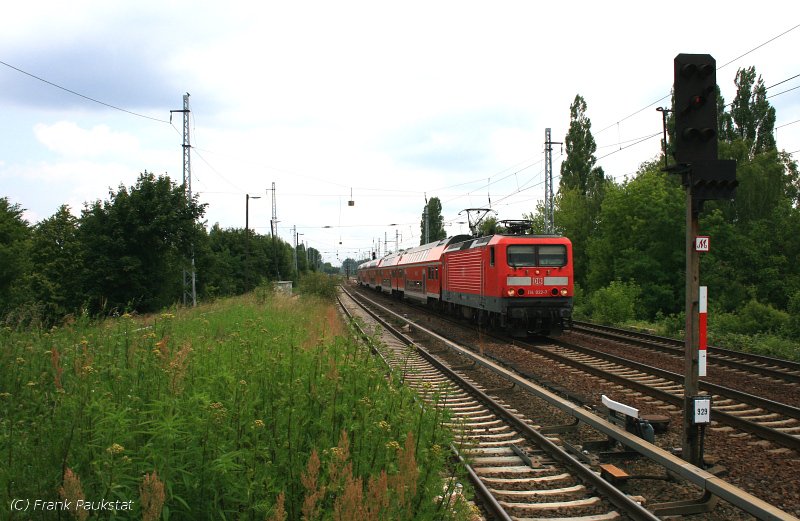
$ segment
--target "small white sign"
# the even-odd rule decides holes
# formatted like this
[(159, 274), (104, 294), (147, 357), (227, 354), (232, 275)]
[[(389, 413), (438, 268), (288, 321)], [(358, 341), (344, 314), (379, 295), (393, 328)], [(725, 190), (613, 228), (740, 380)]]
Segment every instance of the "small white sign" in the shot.
[(709, 242), (710, 237), (706, 236), (699, 236), (695, 238), (695, 251), (700, 252), (709, 252)]
[(693, 423), (697, 424), (706, 423), (710, 423), (711, 403), (711, 397), (695, 397), (693, 400), (694, 407), (693, 408)]

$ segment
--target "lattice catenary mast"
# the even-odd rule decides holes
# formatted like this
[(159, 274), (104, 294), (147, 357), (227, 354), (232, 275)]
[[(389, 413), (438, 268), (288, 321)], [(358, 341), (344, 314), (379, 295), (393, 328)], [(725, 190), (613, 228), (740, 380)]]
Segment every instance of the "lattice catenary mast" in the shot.
[[(186, 93), (183, 97), (183, 110), (171, 110), (170, 112), (183, 112), (183, 142), (182, 146), (183, 164), (183, 182), (182, 186), (187, 199), (187, 204), (192, 201), (191, 175), (190, 134), (189, 117), (190, 113), (189, 104), (190, 93)], [(196, 295), (196, 278), (194, 249), (192, 244), (190, 255), (190, 268), (188, 271), (184, 266), (183, 275), (183, 304), (187, 305), (187, 299), (191, 298), (192, 306), (196, 306), (197, 302)]]
[(552, 144), (564, 144), (561, 142), (555, 142), (551, 141), (551, 129), (546, 127), (545, 138), (545, 183), (544, 206), (544, 214), (545, 234), (551, 234), (555, 233), (554, 218), (554, 192), (552, 166)]

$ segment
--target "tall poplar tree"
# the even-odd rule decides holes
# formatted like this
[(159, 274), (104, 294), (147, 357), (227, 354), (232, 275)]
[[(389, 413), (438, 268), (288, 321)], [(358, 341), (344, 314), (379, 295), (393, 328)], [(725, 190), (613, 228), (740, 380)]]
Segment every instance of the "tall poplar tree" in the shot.
[(587, 196), (597, 195), (602, 189), (604, 174), (602, 168), (595, 166), (597, 161), (595, 154), (597, 147), (591, 131), (591, 122), (586, 113), (587, 109), (587, 104), (582, 96), (577, 94), (570, 108), (570, 124), (568, 132), (565, 138), (566, 158), (561, 165), (561, 178), (559, 188), (577, 189), (581, 193)]
[(421, 221), (421, 232), (420, 245), (425, 244), (425, 240), (426, 218), (428, 229), (428, 242), (431, 242), (446, 238), (447, 236), (444, 226), (441, 201), (438, 197), (432, 197), (423, 210)]
[(756, 69), (752, 66), (748, 68), (738, 70), (735, 81), (737, 88), (737, 93), (731, 105), (730, 114), (735, 127), (735, 134), (741, 139), (748, 143), (750, 147), (749, 154), (751, 158), (760, 153), (777, 148), (774, 136), (774, 128), (776, 116), (775, 110), (766, 99), (766, 88), (760, 75), (756, 78)]
[(582, 96), (577, 94), (570, 108), (570, 125), (565, 139), (566, 157), (561, 166), (561, 178), (559, 186), (559, 193), (555, 201), (555, 224), (557, 229), (572, 240), (576, 282), (585, 285), (588, 269), (587, 244), (589, 239), (595, 231), (605, 190), (605, 180), (603, 168), (596, 166), (596, 144), (591, 131), (591, 122), (587, 115), (587, 105)]

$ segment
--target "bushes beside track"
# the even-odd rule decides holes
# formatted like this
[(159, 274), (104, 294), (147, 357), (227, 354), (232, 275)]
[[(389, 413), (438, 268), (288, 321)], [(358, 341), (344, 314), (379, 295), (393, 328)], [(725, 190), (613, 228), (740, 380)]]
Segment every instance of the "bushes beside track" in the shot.
[[(708, 337), (710, 345), (792, 360), (800, 360), (800, 291), (791, 297), (787, 312), (752, 299), (735, 312), (718, 312), (711, 303), (708, 318)], [(668, 337), (683, 338), (685, 323), (685, 313), (669, 315), (658, 313), (653, 321), (643, 320), (637, 312), (641, 290), (635, 283), (614, 281), (608, 286), (596, 291), (586, 298), (583, 291), (576, 285), (576, 299), (575, 312), (576, 318), (588, 320), (603, 324), (642, 330)]]

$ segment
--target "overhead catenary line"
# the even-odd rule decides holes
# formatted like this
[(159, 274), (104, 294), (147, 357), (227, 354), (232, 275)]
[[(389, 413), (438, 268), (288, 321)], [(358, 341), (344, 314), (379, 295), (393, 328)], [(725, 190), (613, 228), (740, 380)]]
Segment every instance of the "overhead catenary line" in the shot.
[[(743, 57), (759, 49), (798, 28), (800, 24), (798, 24), (778, 35), (751, 49), (737, 57), (718, 67), (717, 66), (717, 71), (733, 63)], [(595, 136), (613, 127), (635, 115), (670, 97), (672, 93), (669, 93), (658, 100), (649, 104), (646, 106), (605, 127), (594, 134)]]
[(626, 146), (620, 148), (602, 156), (597, 158), (597, 162), (604, 158), (636, 145), (642, 143), (662, 134), (662, 131), (660, 131), (655, 133), (648, 136), (642, 138), (637, 141)]
[(62, 86), (33, 74), (0, 60), (0, 64), (10, 68), (37, 80), (74, 95), (109, 108), (139, 117), (163, 123), (170, 124), (169, 121), (145, 115), (104, 102)]
[(743, 57), (766, 45), (796, 29), (800, 27), (800, 23), (782, 33), (753, 48), (741, 55), (737, 57), (718, 67), (717, 70), (719, 70), (733, 63)]

